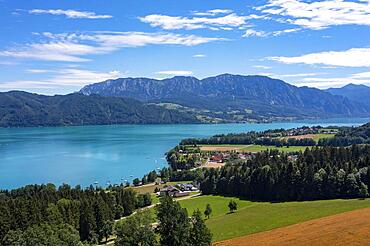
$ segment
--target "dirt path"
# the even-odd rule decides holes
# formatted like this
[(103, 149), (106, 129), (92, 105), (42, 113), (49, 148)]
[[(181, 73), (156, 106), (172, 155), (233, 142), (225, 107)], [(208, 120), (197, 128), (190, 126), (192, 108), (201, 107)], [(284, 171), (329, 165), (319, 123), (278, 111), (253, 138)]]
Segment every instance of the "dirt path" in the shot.
[(298, 245), (302, 246), (315, 245), (366, 245), (370, 245), (370, 208), (365, 208), (322, 218), (309, 221), (302, 223), (280, 228), (265, 232), (258, 233), (242, 237), (215, 243), (215, 245), (220, 246), (260, 245)]

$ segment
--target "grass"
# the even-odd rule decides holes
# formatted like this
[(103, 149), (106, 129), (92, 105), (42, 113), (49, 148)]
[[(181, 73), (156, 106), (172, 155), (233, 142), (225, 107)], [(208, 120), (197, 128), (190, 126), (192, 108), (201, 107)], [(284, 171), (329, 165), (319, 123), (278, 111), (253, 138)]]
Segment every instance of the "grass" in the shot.
[(312, 139), (317, 142), (320, 140), (318, 139), (331, 138), (335, 136), (335, 134), (328, 134), (318, 133), (320, 134), (315, 134), (313, 138)]
[(259, 152), (269, 150), (276, 149), (283, 152), (294, 152), (303, 151), (308, 147), (304, 146), (296, 146), (284, 147), (280, 147), (264, 145), (257, 145), (253, 144), (249, 145), (233, 145), (222, 144), (218, 145), (202, 145), (200, 146), (209, 147), (213, 147), (216, 149), (215, 150), (220, 147), (225, 147), (236, 148), (240, 151), (249, 152)]
[(306, 146), (302, 146), (278, 147), (274, 146), (258, 145), (248, 145), (250, 146), (243, 147), (241, 150), (245, 152), (258, 152), (275, 149), (284, 152), (294, 152), (303, 151), (308, 147)]
[[(360, 200), (355, 199), (347, 200), (333, 200), (279, 203), (257, 202), (246, 201), (235, 198), (216, 196), (203, 196), (199, 197), (180, 201), (181, 206), (186, 207), (190, 215), (194, 210), (199, 209), (203, 212), (207, 203), (211, 205), (213, 211), (210, 219), (205, 222), (213, 234), (213, 241), (220, 241), (259, 232), (303, 222), (309, 220), (331, 215), (366, 207), (370, 207), (370, 199)], [(228, 203), (232, 198), (238, 203), (238, 210), (234, 213), (228, 213)]]

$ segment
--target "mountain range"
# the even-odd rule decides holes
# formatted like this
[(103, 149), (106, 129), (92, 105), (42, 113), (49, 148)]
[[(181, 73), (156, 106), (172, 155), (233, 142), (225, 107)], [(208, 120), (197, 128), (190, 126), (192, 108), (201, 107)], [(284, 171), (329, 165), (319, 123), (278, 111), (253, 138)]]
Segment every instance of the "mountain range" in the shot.
[(97, 95), (86, 96), (80, 93), (76, 93), (67, 95), (47, 96), (18, 91), (12, 91), (10, 92), (0, 93), (0, 127), (19, 127), (44, 126), (92, 125), (111, 124), (153, 124), (186, 123), (193, 123), (200, 122), (194, 116), (182, 113), (175, 110), (170, 110), (153, 105), (147, 105), (133, 99), (113, 97), (104, 97)]
[(338, 95), (343, 96), (353, 101), (366, 104), (366, 105), (370, 105), (370, 87), (363, 85), (361, 85), (349, 84), (345, 86), (340, 88), (330, 88), (326, 90), (328, 92), (334, 95)]
[(333, 95), (330, 90), (326, 91), (307, 87), (297, 87), (280, 80), (262, 76), (247, 76), (226, 74), (202, 79), (180, 76), (161, 80), (145, 78), (119, 78), (85, 86), (79, 91), (86, 95), (97, 94), (103, 96), (133, 98), (146, 103), (154, 104), (164, 107), (195, 115), (199, 120), (213, 122), (223, 122), (266, 121), (282, 119), (337, 117), (345, 117), (370, 116), (370, 104), (340, 95)]
[(297, 87), (276, 79), (263, 76), (247, 76), (224, 74), (218, 76), (201, 79), (179, 76), (167, 79), (160, 80), (145, 78), (122, 78), (114, 80), (110, 80), (86, 86), (78, 92), (66, 95), (47, 96), (18, 91), (13, 91), (0, 93), (0, 127), (57, 126), (81, 125), (122, 124), (162, 124), (195, 123), (244, 122), (267, 122), (277, 120), (283, 120), (309, 118), (342, 117), (370, 117), (370, 88), (362, 85), (349, 85), (342, 88), (330, 89), (324, 91), (315, 88)]

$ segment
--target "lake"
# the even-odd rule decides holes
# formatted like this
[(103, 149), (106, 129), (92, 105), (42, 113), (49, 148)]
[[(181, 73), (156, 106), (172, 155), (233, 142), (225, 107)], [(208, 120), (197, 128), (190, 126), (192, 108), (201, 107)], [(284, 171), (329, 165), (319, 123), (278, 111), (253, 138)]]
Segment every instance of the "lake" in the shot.
[(147, 172), (167, 165), (164, 156), (165, 152), (172, 148), (183, 138), (196, 137), (205, 137), (222, 133), (254, 131), (281, 128), (291, 128), (306, 125), (319, 125), (326, 126), (330, 125), (349, 126), (359, 125), (370, 121), (370, 118), (364, 119), (334, 119), (258, 124), (220, 124), (210, 125), (206, 124), (190, 125), (125, 125), (103, 126), (59, 127), (35, 128), (0, 128), (0, 189), (8, 189), (20, 187), (29, 184), (54, 183), (58, 185), (65, 183), (73, 185), (80, 184), (84, 187), (99, 181), (99, 185), (104, 186), (109, 182), (113, 184), (120, 183), (124, 180), (130, 180), (134, 177), (141, 177)]

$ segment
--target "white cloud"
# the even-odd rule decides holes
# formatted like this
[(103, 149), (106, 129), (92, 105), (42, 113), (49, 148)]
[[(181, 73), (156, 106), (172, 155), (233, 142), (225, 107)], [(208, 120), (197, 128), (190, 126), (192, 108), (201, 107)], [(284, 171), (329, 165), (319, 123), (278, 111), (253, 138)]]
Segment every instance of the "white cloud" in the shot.
[(110, 15), (97, 15), (97, 14), (93, 12), (81, 11), (71, 10), (51, 9), (34, 9), (29, 11), (30, 14), (44, 14), (59, 15), (63, 15), (67, 17), (67, 18), (76, 19), (103, 19), (112, 18), (112, 16)]
[(314, 87), (322, 89), (333, 87), (341, 87), (346, 85), (350, 83), (355, 84), (370, 84), (370, 79), (357, 79), (351, 76), (352, 77), (347, 77), (321, 78), (317, 77), (316, 79), (315, 77), (309, 78), (304, 78), (302, 81), (294, 83), (297, 86), (303, 86)]
[(203, 54), (202, 54), (196, 54), (192, 56), (195, 58), (203, 58), (207, 56)]
[(267, 33), (263, 31), (259, 31), (252, 29), (248, 29), (248, 31), (247, 29), (243, 35), (243, 37), (264, 37), (268, 36), (268, 33)]
[(257, 75), (270, 77), (274, 77), (277, 75), (273, 73), (264, 72), (260, 72), (262, 73), (258, 73)]
[(214, 18), (206, 17), (193, 17), (169, 16), (165, 15), (157, 14), (148, 15), (143, 17), (138, 17), (142, 22), (147, 23), (154, 27), (159, 27), (165, 30), (173, 30), (184, 29), (191, 30), (195, 29), (208, 28), (212, 30), (220, 30), (218, 29), (229, 30), (235, 28), (240, 27), (246, 24), (246, 20), (251, 17), (245, 16), (240, 16), (234, 13), (232, 13), (227, 15), (219, 17), (212, 17)]
[(193, 74), (193, 72), (192, 71), (180, 70), (169, 70), (167, 71), (159, 71), (155, 73), (158, 74), (163, 75), (180, 76), (188, 76)]
[(362, 73), (357, 73), (352, 75), (352, 78), (369, 78), (370, 80), (370, 72), (360, 72)]
[(327, 65), (332, 66), (355, 67), (370, 67), (370, 48), (353, 48), (348, 50), (342, 51), (329, 51), (316, 53), (312, 53), (300, 56), (294, 57), (286, 57), (282, 56), (268, 57), (267, 59), (284, 63), (289, 64), (295, 64), (300, 63), (312, 65), (317, 64)]
[(278, 76), (285, 77), (305, 77), (316, 76), (324, 73), (299, 73), (295, 74), (283, 74)]
[(114, 71), (104, 72), (88, 70), (76, 69), (62, 68), (64, 69), (52, 70), (42, 70), (49, 74), (48, 78), (43, 79), (35, 81), (31, 80), (22, 80), (0, 83), (0, 89), (10, 90), (13, 89), (40, 89), (55, 88), (67, 86), (77, 87), (78, 88), (85, 85), (110, 79), (114, 79), (120, 77), (125, 74), (119, 71)]
[(110, 53), (118, 49), (126, 47), (137, 47), (149, 45), (174, 45), (193, 46), (214, 41), (225, 40), (221, 38), (213, 38), (194, 35), (185, 35), (169, 33), (155, 33), (133, 32), (96, 32), (86, 34), (64, 33), (60, 34), (44, 33), (42, 34), (49, 40), (45, 42), (27, 44), (21, 47), (0, 51), (0, 56), (8, 57), (29, 59), (51, 61), (82, 62), (91, 60), (82, 56)]
[(275, 31), (268, 32), (255, 30), (253, 29), (247, 29), (243, 37), (254, 37), (252, 36), (259, 37), (275, 36), (279, 36), (284, 34), (296, 32), (301, 30), (301, 28), (290, 28), (292, 29), (287, 29)]
[(291, 29), (287, 29), (275, 31), (274, 30), (271, 34), (274, 36), (279, 36), (284, 34), (296, 32), (301, 30), (301, 28), (289, 28)]
[(45, 43), (37, 43), (26, 45), (24, 47), (2, 51), (0, 51), (0, 56), (29, 59), (51, 61), (81, 62), (89, 61), (89, 59), (78, 57), (81, 55), (87, 55), (100, 53), (102, 52), (101, 47), (98, 47), (64, 41), (53, 41)]
[(49, 70), (37, 69), (27, 69), (26, 71), (29, 73), (38, 74), (47, 73), (48, 71)]
[(261, 65), (255, 65), (252, 67), (256, 68), (261, 69), (269, 69), (272, 67)]
[(279, 21), (296, 25), (305, 28), (317, 30), (326, 28), (331, 26), (342, 25), (365, 25), (370, 26), (370, 1), (353, 1), (335, 0), (313, 1), (307, 2), (296, 0), (270, 0), (267, 5), (256, 8), (255, 9), (262, 12), (264, 14), (268, 14), (274, 16), (280, 16)]
[(224, 9), (212, 9), (214, 10), (209, 10), (204, 12), (198, 11), (193, 11), (192, 13), (193, 15), (202, 16), (213, 16), (221, 14), (228, 14), (233, 12), (232, 10)]
[(215, 38), (205, 37), (194, 35), (185, 35), (169, 33), (155, 33), (133, 32), (101, 32), (91, 35), (81, 35), (77, 36), (77, 39), (96, 42), (106, 47), (137, 47), (149, 45), (159, 45), (163, 44), (176, 45), (193, 46), (214, 41), (225, 40), (221, 38)]

